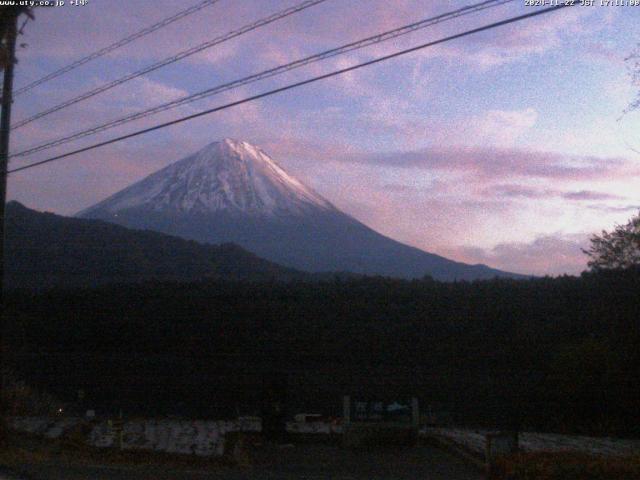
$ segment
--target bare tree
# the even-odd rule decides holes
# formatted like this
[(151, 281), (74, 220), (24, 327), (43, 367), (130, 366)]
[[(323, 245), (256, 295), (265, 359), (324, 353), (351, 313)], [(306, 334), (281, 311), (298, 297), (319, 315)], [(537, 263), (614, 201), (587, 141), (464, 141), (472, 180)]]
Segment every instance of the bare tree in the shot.
[(640, 109), (640, 44), (638, 44), (633, 52), (627, 57), (625, 59), (631, 80), (633, 86), (638, 88), (638, 92), (635, 97), (625, 109), (624, 114), (628, 113), (635, 110)]

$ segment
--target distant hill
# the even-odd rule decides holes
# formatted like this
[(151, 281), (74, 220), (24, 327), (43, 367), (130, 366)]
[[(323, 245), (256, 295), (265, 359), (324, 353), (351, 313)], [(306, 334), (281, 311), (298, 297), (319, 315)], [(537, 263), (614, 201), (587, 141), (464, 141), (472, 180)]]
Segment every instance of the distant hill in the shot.
[(153, 280), (166, 280), (189, 281), (209, 279), (240, 280), (263, 280), (276, 279), (283, 280), (303, 278), (304, 274), (262, 259), (234, 244), (207, 245), (151, 231), (133, 230), (104, 221), (72, 218), (32, 210), (17, 202), (9, 202), (6, 211), (6, 234), (5, 279), (8, 288), (44, 288), (66, 286), (92, 286), (110, 283), (126, 283)]

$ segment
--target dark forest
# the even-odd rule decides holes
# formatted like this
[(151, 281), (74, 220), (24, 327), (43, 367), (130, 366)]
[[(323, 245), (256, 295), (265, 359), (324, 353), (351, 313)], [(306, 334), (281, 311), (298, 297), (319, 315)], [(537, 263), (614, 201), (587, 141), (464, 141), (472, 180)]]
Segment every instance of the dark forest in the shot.
[(591, 434), (637, 435), (640, 416), (636, 401), (640, 396), (640, 269), (624, 271), (592, 273), (571, 277), (443, 283), (428, 279), (409, 281), (381, 278), (338, 279), (322, 282), (152, 283), (42, 292), (13, 292), (8, 299), (6, 322), (7, 358), (22, 376), (73, 404), (78, 388), (87, 391), (85, 404), (106, 413), (121, 409), (128, 415), (171, 414), (181, 416), (219, 416), (256, 413), (265, 384), (277, 378), (286, 394), (288, 414), (309, 410), (338, 416), (343, 393), (392, 397), (414, 395), (457, 424), (494, 426), (514, 423), (523, 428)]

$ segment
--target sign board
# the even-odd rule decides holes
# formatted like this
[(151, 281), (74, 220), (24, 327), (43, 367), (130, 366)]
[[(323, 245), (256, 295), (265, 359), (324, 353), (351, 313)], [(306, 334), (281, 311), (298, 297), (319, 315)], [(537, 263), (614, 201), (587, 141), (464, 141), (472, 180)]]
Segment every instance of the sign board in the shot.
[(387, 421), (402, 422), (411, 422), (411, 403), (406, 401), (396, 400), (389, 402), (378, 400), (365, 400), (354, 398), (352, 406), (352, 421), (373, 422), (383, 422)]
[(408, 424), (417, 424), (419, 417), (417, 398), (385, 400), (344, 396), (344, 411), (343, 416), (346, 423), (356, 423), (360, 422), (369, 423), (385, 423), (390, 422)]

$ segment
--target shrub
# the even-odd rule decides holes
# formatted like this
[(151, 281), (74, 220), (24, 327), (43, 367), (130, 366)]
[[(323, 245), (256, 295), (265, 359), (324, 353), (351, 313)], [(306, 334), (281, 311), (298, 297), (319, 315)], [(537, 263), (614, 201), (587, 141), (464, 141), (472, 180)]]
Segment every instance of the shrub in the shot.
[(63, 404), (53, 396), (45, 392), (28, 385), (23, 381), (18, 379), (13, 372), (4, 369), (2, 375), (4, 384), (2, 390), (0, 398), (1, 405), (4, 412), (9, 415), (54, 415)]

